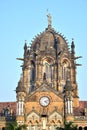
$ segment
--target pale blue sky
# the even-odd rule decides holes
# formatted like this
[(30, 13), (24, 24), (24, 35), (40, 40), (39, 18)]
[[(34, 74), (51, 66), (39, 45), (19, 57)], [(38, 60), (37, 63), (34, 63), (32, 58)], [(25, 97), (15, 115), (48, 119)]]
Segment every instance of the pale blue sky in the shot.
[(35, 36), (36, 35), (41, 32), (44, 31), (47, 26), (47, 22), (46, 11), (48, 9), (52, 16), (52, 25), (55, 30), (64, 34), (68, 40), (70, 46), (73, 37), (75, 42), (76, 48), (75, 47), (76, 52), (76, 56), (80, 56), (80, 55), (84, 58), (77, 60), (79, 61), (77, 62), (82, 64), (82, 66), (77, 68), (77, 80), (80, 100), (87, 100), (87, 48), (87, 0), (0, 0), (0, 101), (16, 101), (16, 95), (14, 90), (15, 90), (22, 71), (20, 65), (21, 67), (22, 62), (15, 59), (18, 57), (22, 57), (23, 55), (23, 51), (24, 41), (27, 40), (28, 45)]

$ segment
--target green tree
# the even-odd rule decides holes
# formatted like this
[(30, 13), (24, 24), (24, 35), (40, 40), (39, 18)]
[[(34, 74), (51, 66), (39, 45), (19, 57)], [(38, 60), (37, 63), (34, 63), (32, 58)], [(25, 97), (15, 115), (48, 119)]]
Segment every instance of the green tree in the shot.
[(61, 128), (57, 127), (57, 130), (78, 130), (77, 126), (72, 124), (74, 123), (72, 122), (66, 122), (65, 120), (64, 124), (64, 128)]
[(6, 126), (5, 130), (17, 130), (17, 122), (16, 121), (12, 123), (11, 122), (7, 123)]
[(22, 125), (18, 127), (17, 126), (17, 130), (26, 130), (26, 125)]
[(5, 130), (26, 130), (26, 125), (20, 125), (19, 127), (16, 121), (13, 123), (7, 123), (6, 128)]
[(64, 130), (78, 130), (77, 126), (72, 124), (74, 123), (72, 122), (65, 122), (64, 125)]

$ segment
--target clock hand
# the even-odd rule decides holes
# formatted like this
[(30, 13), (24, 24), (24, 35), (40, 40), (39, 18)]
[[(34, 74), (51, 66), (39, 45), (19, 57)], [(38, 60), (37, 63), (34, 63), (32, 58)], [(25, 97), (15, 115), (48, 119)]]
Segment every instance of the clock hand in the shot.
[(48, 100), (43, 101), (46, 103), (48, 103)]
[(43, 101), (46, 103), (47, 103), (47, 101)]

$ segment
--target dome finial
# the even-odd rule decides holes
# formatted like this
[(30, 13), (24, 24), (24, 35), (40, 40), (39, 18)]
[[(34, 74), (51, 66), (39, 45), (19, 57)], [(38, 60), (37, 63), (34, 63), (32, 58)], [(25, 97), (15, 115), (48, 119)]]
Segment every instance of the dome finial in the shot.
[(72, 38), (72, 42), (74, 42), (74, 38)]
[(48, 23), (48, 27), (51, 27), (52, 21), (52, 17), (48, 11), (48, 8), (47, 11), (47, 15)]

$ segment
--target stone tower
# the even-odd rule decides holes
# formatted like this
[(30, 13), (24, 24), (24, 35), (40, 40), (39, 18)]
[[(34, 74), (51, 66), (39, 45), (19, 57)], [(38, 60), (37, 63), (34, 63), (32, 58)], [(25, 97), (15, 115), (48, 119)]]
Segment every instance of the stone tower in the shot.
[(52, 24), (51, 17), (48, 13), (48, 27), (41, 33), (37, 35), (29, 48), (26, 42), (25, 41), (24, 50), (24, 57), (22, 58), (18, 58), (18, 59), (23, 61), (22, 70), (22, 75), (19, 81), (18, 85), (16, 89), (17, 99), (17, 122), (20, 124), (25, 124), (27, 125), (27, 129), (30, 130), (31, 128), (43, 130), (41, 129), (49, 129), (53, 130), (54, 129), (58, 126), (63, 126), (64, 119), (65, 120), (69, 120), (74, 121), (73, 108), (74, 107), (79, 107), (78, 88), (76, 80), (76, 59), (80, 57), (75, 57), (75, 47), (73, 39), (72, 41), (70, 50), (68, 44), (66, 40), (61, 34), (56, 32), (52, 27)]

